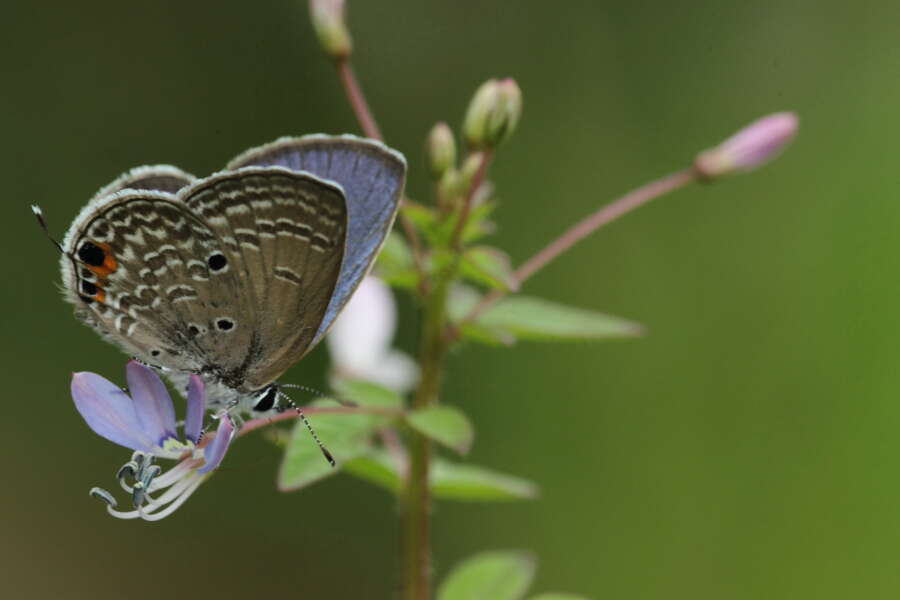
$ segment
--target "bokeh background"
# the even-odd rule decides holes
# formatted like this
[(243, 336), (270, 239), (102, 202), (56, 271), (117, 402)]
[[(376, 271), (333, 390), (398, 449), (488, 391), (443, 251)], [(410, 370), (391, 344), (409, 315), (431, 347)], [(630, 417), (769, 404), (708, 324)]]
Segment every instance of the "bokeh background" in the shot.
[[(782, 158), (754, 174), (676, 193), (588, 239), (527, 284), (527, 293), (639, 320), (649, 328), (644, 339), (604, 344), (521, 344), (512, 350), (471, 347), (453, 357), (444, 397), (467, 411), (479, 430), (471, 460), (536, 480), (544, 491), (537, 501), (506, 505), (438, 504), (435, 517), (435, 568), (439, 578), (459, 559), (486, 548), (531, 548), (541, 561), (535, 590), (570, 590), (596, 598), (675, 599), (896, 598), (900, 590), (900, 317), (900, 213), (897, 129), (900, 125), (900, 5), (893, 1), (613, 2), (350, 0), (357, 71), (389, 141), (410, 158), (409, 193), (424, 198), (430, 184), (420, 159), (423, 137), (438, 118), (458, 126), (472, 90), (487, 77), (513, 75), (524, 90), (525, 112), (519, 131), (500, 153), (492, 173), (502, 199), (496, 243), (520, 261), (580, 216), (635, 185), (686, 165), (693, 155), (764, 113), (790, 109), (801, 114), (801, 135)], [(395, 587), (398, 535), (395, 507), (388, 494), (342, 475), (299, 493), (281, 494), (273, 487), (280, 452), (256, 435), (239, 444), (220, 473), (174, 516), (158, 524), (114, 521), (86, 491), (107, 484), (127, 453), (88, 432), (68, 396), (69, 372), (90, 369), (121, 381), (124, 357), (74, 320), (57, 294), (57, 255), (34, 224), (27, 205), (38, 202), (59, 235), (94, 191), (131, 166), (168, 161), (200, 175), (214, 171), (243, 149), (288, 134), (357, 131), (336, 78), (315, 44), (303, 0), (125, 2), (109, 0), (46, 3), (5, 1), (0, 91), (3, 251), (8, 272), (0, 291), (4, 417), (0, 421), (0, 577), (5, 598), (119, 599), (220, 597), (389, 598)], [(289, 372), (288, 380), (323, 386), (327, 362), (322, 349)], [(416, 327), (406, 302), (399, 345), (414, 349)]]

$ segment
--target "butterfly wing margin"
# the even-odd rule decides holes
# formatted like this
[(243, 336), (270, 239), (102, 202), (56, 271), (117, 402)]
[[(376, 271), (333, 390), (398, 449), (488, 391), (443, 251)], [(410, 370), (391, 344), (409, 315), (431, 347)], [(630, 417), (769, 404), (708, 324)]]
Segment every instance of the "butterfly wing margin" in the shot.
[(349, 135), (331, 136), (317, 134), (295, 138), (287, 137), (247, 151), (237, 157), (228, 164), (229, 170), (251, 165), (266, 166), (275, 165), (306, 172), (338, 184), (343, 188), (347, 204), (348, 224), (347, 241), (338, 281), (324, 316), (309, 347), (313, 347), (324, 335), (371, 267), (392, 226), (398, 210), (405, 181), (406, 163), (403, 155), (374, 140)]
[(120, 191), (127, 189), (164, 192), (172, 194), (198, 180), (195, 176), (171, 165), (148, 165), (134, 168), (126, 172), (96, 193), (94, 199), (100, 199)]

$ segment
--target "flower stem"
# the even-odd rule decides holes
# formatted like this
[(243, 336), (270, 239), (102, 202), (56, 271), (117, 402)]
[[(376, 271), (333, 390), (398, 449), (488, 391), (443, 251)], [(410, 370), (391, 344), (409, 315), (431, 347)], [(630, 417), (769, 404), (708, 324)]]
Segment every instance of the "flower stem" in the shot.
[[(625, 214), (656, 198), (678, 189), (697, 180), (697, 173), (692, 169), (685, 169), (650, 182), (632, 191), (605, 205), (572, 226), (517, 268), (512, 275), (513, 288), (519, 288), (523, 282), (582, 239)], [(458, 335), (459, 325), (470, 322), (507, 293), (503, 290), (495, 289), (483, 297), (479, 302), (454, 328), (449, 337), (453, 338)]]
[[(359, 85), (349, 59), (345, 57), (336, 60), (336, 67), (346, 95), (359, 124), (365, 136), (381, 141), (384, 139), (370, 108), (362, 89)], [(424, 296), (428, 287), (425, 273), (422, 246), (418, 235), (411, 221), (401, 212), (399, 219), (401, 226), (410, 245), (414, 266), (418, 274), (420, 294)], [(408, 201), (404, 196), (402, 203)]]
[[(430, 525), (431, 499), (429, 482), (432, 447), (430, 440), (419, 432), (409, 430), (409, 471), (403, 495), (403, 599), (408, 600), (427, 600), (430, 596)], [(437, 404), (446, 347), (443, 332), (446, 316), (446, 305), (451, 273), (445, 273), (439, 279), (429, 295), (428, 301), (424, 309), (419, 358), (421, 376), (412, 404), (413, 410)]]
[(358, 83), (350, 62), (347, 58), (341, 58), (336, 61), (337, 70), (349, 102), (365, 135), (378, 140), (384, 140), (380, 130), (371, 112), (366, 99)]

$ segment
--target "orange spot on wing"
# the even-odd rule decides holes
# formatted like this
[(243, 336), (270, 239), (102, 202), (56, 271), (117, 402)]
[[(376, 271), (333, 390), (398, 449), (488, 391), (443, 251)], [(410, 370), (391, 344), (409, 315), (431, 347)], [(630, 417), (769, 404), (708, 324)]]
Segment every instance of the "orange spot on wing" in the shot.
[(88, 265), (88, 268), (100, 278), (104, 278), (117, 269), (118, 265), (116, 260), (111, 251), (109, 244), (103, 243), (97, 243), (95, 244), (104, 251), (104, 259), (102, 264), (97, 266), (92, 266)]
[(95, 299), (100, 302), (104, 302), (105, 298), (105, 290), (102, 288), (98, 287), (98, 291), (97, 292), (94, 296)]

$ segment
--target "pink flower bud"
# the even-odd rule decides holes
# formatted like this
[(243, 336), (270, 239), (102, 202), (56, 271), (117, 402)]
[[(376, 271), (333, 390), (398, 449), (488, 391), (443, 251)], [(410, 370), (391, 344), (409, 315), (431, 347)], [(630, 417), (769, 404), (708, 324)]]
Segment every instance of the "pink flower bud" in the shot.
[(777, 156), (792, 139), (796, 133), (798, 125), (797, 115), (790, 112), (782, 112), (763, 117), (745, 127), (716, 147), (700, 153), (695, 159), (694, 168), (703, 179), (712, 179), (728, 174), (747, 171), (757, 167)]
[(346, 26), (344, 0), (310, 0), (309, 5), (311, 21), (322, 46), (326, 53), (334, 58), (339, 59), (348, 57), (352, 50), (352, 41), (348, 30)]

